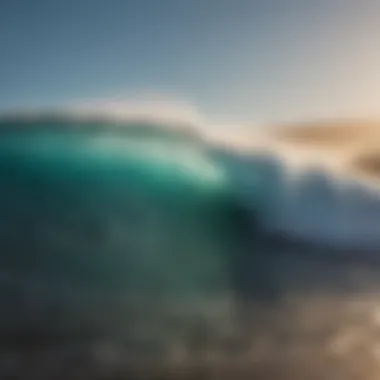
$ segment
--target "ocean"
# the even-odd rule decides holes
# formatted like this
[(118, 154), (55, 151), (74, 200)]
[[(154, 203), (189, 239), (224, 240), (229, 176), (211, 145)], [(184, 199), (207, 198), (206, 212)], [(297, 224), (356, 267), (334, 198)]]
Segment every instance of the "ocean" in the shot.
[(51, 116), (26, 119), (4, 119), (0, 124), (0, 298), (2, 305), (0, 328), (3, 356), (0, 361), (0, 370), (7, 376), (22, 372), (40, 378), (51, 378), (64, 372), (68, 378), (95, 378), (101, 373), (104, 378), (194, 378), (323, 379), (332, 378), (373, 379), (379, 374), (377, 336), (380, 326), (377, 294), (379, 287), (378, 235), (376, 226), (358, 228), (358, 210), (377, 199), (373, 192), (344, 196), (329, 185), (329, 177), (318, 173), (297, 193), (289, 187), (282, 161), (274, 156), (254, 153), (248, 156), (206, 141), (191, 128), (137, 120), (122, 121), (90, 120)]

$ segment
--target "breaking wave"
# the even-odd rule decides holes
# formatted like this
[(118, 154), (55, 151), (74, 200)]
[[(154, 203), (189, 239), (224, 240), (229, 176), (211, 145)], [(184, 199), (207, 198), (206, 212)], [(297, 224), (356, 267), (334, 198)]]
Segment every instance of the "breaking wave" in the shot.
[[(226, 291), (241, 280), (231, 267), (245, 261), (238, 254), (251, 256), (246, 251), (263, 251), (262, 240), (277, 241), (277, 251), (290, 244), (300, 243), (323, 247), (333, 258), (336, 250), (374, 249), (380, 245), (377, 224), (378, 194), (357, 183), (342, 184), (324, 171), (311, 171), (291, 179), (282, 160), (274, 155), (255, 151), (245, 154), (204, 138), (198, 129), (186, 122), (148, 121), (140, 118), (112, 119), (86, 114), (66, 114), (4, 119), (1, 123), (0, 158), (0, 226), (1, 262), (3, 270), (49, 280), (77, 282), (157, 293), (179, 292)], [(308, 256), (312, 248), (303, 253)]]
[[(87, 113), (4, 118), (0, 123), (0, 297), (3, 312), (0, 317), (0, 336), (6, 351), (30, 348), (35, 362), (48, 363), (51, 351), (58, 351), (58, 360), (67, 356), (67, 351), (86, 345), (84, 352), (94, 358), (85, 370), (95, 372), (107, 362), (108, 370), (143, 371), (148, 369), (166, 371), (165, 362), (183, 369), (207, 359), (209, 351), (221, 358), (214, 366), (230, 365), (237, 356), (254, 371), (268, 370), (290, 360), (285, 353), (292, 349), (301, 363), (324, 358), (335, 347), (325, 342), (334, 340), (336, 332), (351, 330), (349, 316), (357, 323), (352, 302), (367, 300), (370, 315), (378, 310), (364, 294), (376, 293), (379, 288), (378, 248), (380, 243), (376, 229), (378, 193), (358, 182), (339, 179), (319, 169), (296, 174), (289, 172), (284, 160), (269, 151), (238, 149), (226, 139), (217, 139), (186, 122), (135, 118), (94, 117)], [(259, 359), (268, 345), (267, 360)], [(16, 368), (24, 368), (21, 355)], [(305, 342), (316, 349), (311, 355)], [(362, 322), (369, 331), (373, 326)]]

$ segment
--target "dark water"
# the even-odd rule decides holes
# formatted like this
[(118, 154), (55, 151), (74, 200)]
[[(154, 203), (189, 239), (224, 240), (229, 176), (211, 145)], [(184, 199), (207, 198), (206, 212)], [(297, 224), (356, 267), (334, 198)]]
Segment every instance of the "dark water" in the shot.
[(297, 379), (374, 379), (378, 375), (377, 338), (380, 320), (377, 302), (378, 264), (362, 252), (344, 253), (300, 243), (283, 236), (272, 236), (264, 232), (260, 222), (264, 199), (258, 191), (257, 213), (247, 211), (238, 196), (227, 169), (208, 153), (208, 148), (197, 137), (178, 132), (169, 132), (150, 125), (116, 125), (45, 122), (4, 126), (0, 142), (0, 296), (3, 311), (0, 317), (1, 350), (0, 370), (6, 375), (42, 378), (95, 378), (95, 372), (110, 378), (159, 378), (234, 378)]

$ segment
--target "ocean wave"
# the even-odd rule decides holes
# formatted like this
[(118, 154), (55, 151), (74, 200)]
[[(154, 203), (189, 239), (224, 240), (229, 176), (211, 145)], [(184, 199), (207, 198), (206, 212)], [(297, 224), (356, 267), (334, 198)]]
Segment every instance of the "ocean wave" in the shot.
[[(189, 112), (177, 112), (170, 122), (153, 112), (145, 114), (141, 111), (134, 113), (127, 106), (123, 113), (119, 104), (112, 103), (94, 112), (95, 105), (45, 113), (23, 113), (16, 115), (5, 115), (0, 121), (0, 130), (3, 135), (1, 146), (2, 152), (9, 152), (9, 140), (14, 142), (13, 148), (22, 149), (30, 154), (40, 155), (45, 151), (47, 159), (60, 157), (73, 162), (81, 157), (93, 162), (93, 168), (106, 158), (143, 167), (145, 163), (155, 168), (155, 176), (151, 173), (152, 182), (186, 173), (200, 183), (207, 178), (224, 183), (231, 193), (237, 205), (255, 217), (260, 209), (260, 221), (263, 228), (276, 234), (285, 234), (313, 244), (329, 245), (337, 248), (374, 249), (380, 247), (380, 238), (377, 232), (378, 211), (380, 202), (378, 189), (358, 179), (343, 176), (316, 164), (294, 172), (286, 156), (276, 144), (264, 139), (262, 134), (246, 134), (242, 129), (227, 133), (225, 128), (210, 128), (190, 122)], [(19, 131), (33, 132), (20, 136)]]
[[(280, 153), (263, 143), (244, 141), (243, 134), (229, 144), (228, 132), (188, 133), (199, 128), (187, 123), (167, 127), (163, 121), (152, 122), (143, 118), (119, 120), (96, 117), (83, 119), (63, 114), (7, 117), (0, 122), (0, 300), (3, 309), (0, 318), (0, 335), (7, 358), (14, 364), (9, 372), (20, 373), (31, 361), (36, 371), (58, 374), (64, 368), (69, 372), (81, 366), (81, 374), (118, 371), (131, 377), (193, 372), (199, 377), (199, 368), (210, 368), (234, 375), (248, 367), (253, 376), (267, 373), (270, 378), (274, 366), (294, 380), (300, 368), (308, 374), (342, 371), (342, 363), (356, 362), (355, 347), (364, 343), (369, 350), (376, 351), (375, 335), (378, 328), (379, 253), (376, 232), (378, 192), (358, 182), (345, 180), (323, 170), (292, 171)], [(327, 358), (332, 358), (330, 366), (323, 366)], [(304, 364), (294, 366), (294, 359)]]

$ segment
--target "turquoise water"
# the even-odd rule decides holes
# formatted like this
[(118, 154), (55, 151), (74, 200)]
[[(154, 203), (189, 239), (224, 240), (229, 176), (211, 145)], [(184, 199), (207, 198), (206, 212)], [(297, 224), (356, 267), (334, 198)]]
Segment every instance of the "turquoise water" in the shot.
[(240, 227), (236, 222), (241, 216), (226, 171), (208, 156), (202, 143), (194, 138), (153, 127), (145, 126), (144, 133), (138, 135), (136, 125), (115, 126), (95, 124), (93, 131), (87, 124), (86, 129), (69, 129), (70, 125), (39, 126), (35, 124), (21, 131), (3, 131), (0, 142), (0, 260), (2, 272), (27, 278), (33, 277), (51, 284), (63, 283), (99, 289), (112, 289), (128, 293), (159, 295), (219, 293), (231, 290), (230, 261), (237, 244)]

